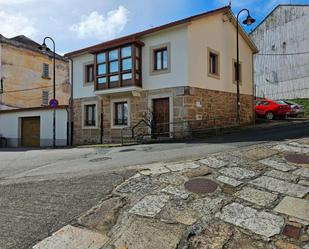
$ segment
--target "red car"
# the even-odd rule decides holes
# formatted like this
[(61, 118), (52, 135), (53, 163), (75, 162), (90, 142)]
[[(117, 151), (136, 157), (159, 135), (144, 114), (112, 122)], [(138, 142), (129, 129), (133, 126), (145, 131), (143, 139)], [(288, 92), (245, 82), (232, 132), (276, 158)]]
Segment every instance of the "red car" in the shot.
[(263, 100), (258, 102), (255, 108), (255, 111), (258, 116), (264, 117), (269, 120), (271, 120), (275, 118), (275, 117), (284, 118), (290, 113), (291, 109), (292, 108), (283, 101)]

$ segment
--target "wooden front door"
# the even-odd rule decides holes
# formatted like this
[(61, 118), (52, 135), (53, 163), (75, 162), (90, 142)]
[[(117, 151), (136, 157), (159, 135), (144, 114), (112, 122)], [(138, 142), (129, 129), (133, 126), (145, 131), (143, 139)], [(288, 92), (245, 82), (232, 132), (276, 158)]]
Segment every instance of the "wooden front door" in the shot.
[(22, 130), (21, 135), (22, 141), (22, 146), (33, 147), (39, 147), (40, 145), (40, 117), (23, 117), (22, 120)]
[(169, 136), (169, 129), (170, 123), (169, 125), (170, 120), (169, 105), (169, 98), (161, 98), (159, 99), (154, 99), (153, 102), (153, 113), (154, 125), (153, 132), (156, 137), (161, 136)]

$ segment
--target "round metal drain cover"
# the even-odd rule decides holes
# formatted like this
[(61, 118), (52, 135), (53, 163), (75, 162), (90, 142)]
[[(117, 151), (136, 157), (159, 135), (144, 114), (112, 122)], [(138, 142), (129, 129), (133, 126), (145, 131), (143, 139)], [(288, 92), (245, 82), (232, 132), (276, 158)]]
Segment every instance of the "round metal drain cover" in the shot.
[(309, 155), (301, 154), (287, 154), (286, 156), (285, 154), (285, 159), (290, 162), (298, 164), (309, 164)]
[(97, 158), (89, 160), (89, 162), (98, 162), (105, 161), (111, 159), (110, 157), (103, 157), (101, 158)]
[(123, 149), (125, 150), (120, 150), (120, 152), (129, 152), (136, 151), (136, 149)]
[(210, 193), (214, 192), (217, 188), (218, 187), (217, 183), (211, 180), (207, 179), (197, 178), (199, 179), (194, 179), (190, 180), (185, 183), (185, 187), (188, 191), (199, 194), (203, 194)]

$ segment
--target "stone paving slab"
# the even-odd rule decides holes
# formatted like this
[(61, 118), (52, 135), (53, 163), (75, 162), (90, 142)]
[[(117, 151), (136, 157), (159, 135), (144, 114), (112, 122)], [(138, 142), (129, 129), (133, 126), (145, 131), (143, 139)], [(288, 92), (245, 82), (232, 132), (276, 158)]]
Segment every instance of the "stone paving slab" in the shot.
[(107, 241), (108, 237), (105, 236), (96, 232), (91, 231), (87, 229), (82, 228), (74, 227), (70, 225), (67, 225), (53, 234), (52, 236), (45, 239), (33, 247), (33, 249), (86, 249), (84, 248), (91, 249), (100, 249)]
[(248, 150), (244, 152), (244, 156), (247, 158), (254, 160), (260, 160), (266, 158), (267, 158), (276, 154), (278, 154), (278, 151), (273, 150), (268, 148), (253, 148), (255, 149)]
[(309, 153), (309, 148), (305, 147), (300, 144), (297, 147), (295, 143), (293, 144), (280, 144), (273, 147), (273, 149), (283, 152), (290, 152), (301, 153), (305, 153), (303, 154)]
[(309, 169), (307, 168), (302, 168), (295, 170), (293, 173), (293, 174), (298, 175), (300, 176), (309, 178)]
[(187, 199), (190, 195), (191, 194), (186, 191), (172, 186), (169, 186), (161, 190), (161, 192), (172, 195), (175, 197), (177, 197), (183, 199)]
[(216, 178), (216, 179), (221, 182), (228, 185), (235, 187), (236, 187), (242, 184), (242, 182), (237, 180), (236, 179), (221, 175)]
[(140, 171), (141, 174), (146, 175), (151, 175), (162, 174), (170, 172), (170, 170), (166, 168), (164, 163), (153, 163), (155, 164), (144, 165), (146, 166), (144, 170)]
[(309, 192), (309, 188), (304, 186), (276, 179), (271, 177), (266, 176), (262, 176), (258, 178), (251, 181), (249, 182), (252, 184), (269, 190), (296, 197), (303, 197)]
[(301, 180), (297, 183), (303, 185), (304, 186), (308, 186), (309, 188), (309, 181), (307, 180)]
[(182, 162), (184, 163), (168, 164), (165, 166), (170, 170), (174, 172), (177, 171), (182, 171), (188, 169), (192, 169), (200, 167), (200, 165), (196, 163), (192, 162)]
[(133, 206), (129, 211), (129, 213), (147, 217), (154, 217), (158, 214), (168, 201), (169, 200), (169, 196), (165, 195), (150, 195), (145, 197), (140, 201)]
[(216, 159), (218, 158), (213, 157), (209, 157), (204, 159), (203, 159), (199, 161), (199, 162), (208, 166), (209, 167), (218, 169), (219, 168), (226, 166), (228, 163), (224, 161), (220, 160)]
[(234, 202), (222, 208), (221, 212), (216, 214), (216, 218), (217, 217), (224, 221), (232, 224), (249, 230), (257, 234), (267, 237), (271, 237), (275, 235), (280, 233), (281, 229), (284, 224), (284, 220), (282, 217), (266, 212), (262, 211), (258, 211), (250, 207), (243, 206), (242, 204), (236, 203)]
[(262, 206), (267, 206), (274, 202), (277, 198), (277, 195), (264, 191), (247, 187), (244, 187), (239, 191), (234, 194), (237, 197)]
[(224, 168), (218, 171), (221, 173), (228, 176), (239, 179), (244, 179), (253, 177), (257, 176), (258, 173), (254, 172), (254, 171), (239, 167), (233, 167), (229, 168)]
[(308, 200), (290, 197), (284, 197), (284, 199), (275, 207), (274, 211), (298, 218), (304, 220), (309, 221), (309, 202)]
[(267, 159), (260, 160), (259, 162), (263, 164), (273, 168), (279, 170), (287, 172), (288, 171), (294, 170), (298, 167), (295, 167), (281, 161), (274, 159), (267, 158)]
[(290, 182), (295, 182), (299, 177), (297, 175), (283, 172), (282, 171), (274, 170), (270, 170), (272, 171), (267, 171), (264, 175), (275, 178), (283, 180), (292, 181)]
[(128, 226), (120, 236), (113, 244), (111, 248), (120, 249), (124, 248), (133, 249), (175, 249), (184, 231), (184, 227), (174, 224), (168, 224), (155, 220), (145, 219), (141, 218), (137, 218)]

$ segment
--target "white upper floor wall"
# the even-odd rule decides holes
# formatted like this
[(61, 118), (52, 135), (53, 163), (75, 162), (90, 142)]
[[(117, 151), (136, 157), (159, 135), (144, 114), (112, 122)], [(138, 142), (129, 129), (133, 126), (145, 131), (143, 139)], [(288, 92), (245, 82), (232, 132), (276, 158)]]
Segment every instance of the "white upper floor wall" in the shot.
[[(145, 45), (142, 48), (142, 89), (147, 90), (160, 89), (164, 88), (188, 86), (228, 92), (236, 92), (236, 85), (233, 79), (235, 72), (233, 72), (234, 61), (236, 58), (236, 30), (235, 26), (227, 17), (224, 13), (218, 13), (175, 26), (156, 32), (148, 34), (139, 38)], [(84, 54), (72, 56), (74, 66), (73, 73), (74, 82), (73, 87), (73, 98), (95, 97), (94, 84), (85, 84), (85, 65), (94, 61), (94, 56), (88, 53)], [(253, 83), (252, 60), (254, 51), (245, 39), (243, 35), (239, 35), (240, 47), (241, 77), (241, 93), (253, 95)], [(153, 48), (154, 49), (163, 45), (169, 47), (169, 54), (170, 66), (168, 72), (153, 74), (151, 69)], [(219, 58), (219, 77), (213, 77), (208, 75), (209, 67), (209, 51), (214, 51), (218, 52)]]

